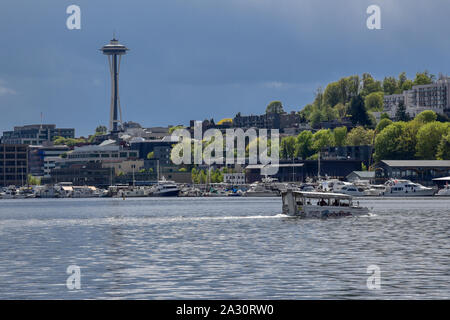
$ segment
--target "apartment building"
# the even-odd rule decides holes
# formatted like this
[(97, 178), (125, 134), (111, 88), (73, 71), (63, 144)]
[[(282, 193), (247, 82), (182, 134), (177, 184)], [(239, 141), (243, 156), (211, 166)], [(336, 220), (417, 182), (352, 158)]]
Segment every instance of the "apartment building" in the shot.
[(52, 124), (35, 124), (37, 125), (16, 126), (13, 131), (4, 131), (1, 141), (4, 144), (18, 144), (37, 145), (41, 145), (47, 142), (53, 141), (54, 137), (60, 136), (66, 138), (74, 138), (75, 134), (75, 128), (56, 128), (56, 125)]
[(27, 180), (28, 154), (27, 145), (19, 144), (7, 144), (0, 144), (0, 186), (6, 187), (10, 185), (21, 186), (26, 184)]
[(392, 118), (394, 117), (398, 106), (402, 101), (406, 108), (406, 112), (412, 117), (413, 117), (425, 110), (431, 110), (439, 114), (450, 116), (450, 101), (449, 97), (450, 91), (450, 77), (445, 77), (441, 76), (438, 80), (431, 84), (425, 85), (419, 85), (413, 86), (411, 90), (404, 91), (402, 94), (386, 95), (384, 98), (384, 111)]

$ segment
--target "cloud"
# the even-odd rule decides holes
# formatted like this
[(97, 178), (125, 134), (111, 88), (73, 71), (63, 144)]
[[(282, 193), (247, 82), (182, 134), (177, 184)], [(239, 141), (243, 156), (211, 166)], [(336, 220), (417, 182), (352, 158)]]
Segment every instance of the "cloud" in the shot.
[(6, 85), (6, 81), (0, 79), (0, 96), (4, 96), (9, 94), (10, 95), (15, 95), (16, 93), (16, 91), (12, 89), (5, 86)]

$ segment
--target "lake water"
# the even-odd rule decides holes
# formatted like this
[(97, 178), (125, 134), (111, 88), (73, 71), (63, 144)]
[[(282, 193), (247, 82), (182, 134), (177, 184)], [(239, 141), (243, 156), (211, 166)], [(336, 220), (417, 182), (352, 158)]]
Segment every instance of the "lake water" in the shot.
[[(119, 199), (104, 198), (100, 199), (52, 199), (0, 200), (0, 299), (7, 299), (290, 299), (343, 299), (450, 298), (450, 199), (360, 199), (361, 204), (371, 208), (372, 216), (323, 220), (305, 220), (281, 216), (281, 198), (151, 198)], [(71, 265), (80, 266), (81, 289), (69, 290), (66, 285), (67, 269)], [(381, 272), (381, 289), (369, 290), (367, 286), (368, 265), (377, 265)]]

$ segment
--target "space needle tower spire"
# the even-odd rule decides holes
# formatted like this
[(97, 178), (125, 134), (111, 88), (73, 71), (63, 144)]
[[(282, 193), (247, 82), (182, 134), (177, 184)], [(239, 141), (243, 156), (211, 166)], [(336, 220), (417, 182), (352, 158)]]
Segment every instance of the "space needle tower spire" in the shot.
[(100, 50), (103, 54), (108, 56), (108, 60), (111, 77), (111, 97), (110, 116), (109, 129), (112, 134), (117, 134), (119, 130), (118, 123), (122, 124), (122, 111), (120, 106), (119, 89), (119, 77), (121, 57), (126, 54), (129, 49), (123, 45), (119, 43), (114, 35), (110, 43), (103, 46)]

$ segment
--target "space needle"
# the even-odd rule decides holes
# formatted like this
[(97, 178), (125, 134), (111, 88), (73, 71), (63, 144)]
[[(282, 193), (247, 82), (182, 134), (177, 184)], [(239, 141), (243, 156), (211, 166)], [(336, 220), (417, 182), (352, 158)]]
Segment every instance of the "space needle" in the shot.
[[(110, 70), (111, 78), (111, 97), (110, 116), (109, 129), (112, 135), (116, 135), (119, 131), (118, 127), (118, 123), (122, 124), (122, 111), (120, 106), (119, 89), (119, 77), (121, 57), (126, 54), (129, 49), (123, 45), (118, 42), (118, 40), (113, 37), (109, 44), (104, 45), (100, 50), (103, 54), (108, 56), (108, 61)], [(118, 119), (120, 114), (120, 120)]]

